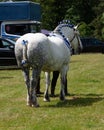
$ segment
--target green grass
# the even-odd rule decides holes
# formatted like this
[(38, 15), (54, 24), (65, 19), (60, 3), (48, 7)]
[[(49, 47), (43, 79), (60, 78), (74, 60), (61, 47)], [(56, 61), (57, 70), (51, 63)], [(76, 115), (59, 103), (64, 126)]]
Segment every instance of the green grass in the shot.
[[(55, 98), (51, 98), (51, 102), (43, 102), (43, 95), (40, 96), (42, 97), (38, 97), (39, 102), (40, 106), (39, 108), (33, 108), (26, 106), (26, 90), (21, 70), (0, 70), (0, 130), (103, 130), (104, 128), (104, 55), (102, 54), (80, 54), (82, 55), (78, 55), (72, 56), (70, 65), (70, 69), (68, 73), (68, 90), (70, 93), (70, 95), (66, 97), (66, 101), (62, 103), (59, 99), (60, 82), (58, 79), (56, 90), (55, 92), (57, 96)], [(41, 75), (41, 91), (45, 91), (45, 77), (43, 72)]]

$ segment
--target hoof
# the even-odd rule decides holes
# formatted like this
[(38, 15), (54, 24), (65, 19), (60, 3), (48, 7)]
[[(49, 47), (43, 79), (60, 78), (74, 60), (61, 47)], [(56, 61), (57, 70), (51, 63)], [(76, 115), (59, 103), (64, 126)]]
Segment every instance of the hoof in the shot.
[(27, 106), (34, 107), (39, 107), (39, 104), (31, 103), (33, 102), (29, 102), (28, 101)]
[(34, 104), (31, 106), (37, 108), (40, 107), (39, 104), (35, 105)]
[(50, 99), (48, 99), (44, 98), (45, 103), (46, 102), (50, 102)]
[(72, 94), (68, 93), (65, 93), (65, 96), (70, 96)]
[(65, 97), (60, 97), (61, 102), (62, 101), (65, 101)]
[(55, 95), (53, 94), (49, 95), (52, 97), (55, 97)]
[(32, 106), (32, 102), (28, 101), (26, 105), (31, 107)]

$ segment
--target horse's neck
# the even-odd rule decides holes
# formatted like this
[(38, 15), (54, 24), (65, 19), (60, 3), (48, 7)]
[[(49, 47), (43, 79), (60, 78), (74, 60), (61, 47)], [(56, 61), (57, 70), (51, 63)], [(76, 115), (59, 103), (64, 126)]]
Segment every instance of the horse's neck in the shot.
[(53, 32), (57, 33), (55, 34), (61, 34), (59, 35), (66, 37), (64, 38), (68, 38), (71, 39), (73, 36), (73, 32), (72, 28), (66, 27), (64, 27), (60, 29), (58, 28), (56, 28)]
[(65, 28), (62, 33), (66, 36), (64, 37), (68, 37), (66, 38), (71, 37), (73, 36), (73, 32), (72, 28)]

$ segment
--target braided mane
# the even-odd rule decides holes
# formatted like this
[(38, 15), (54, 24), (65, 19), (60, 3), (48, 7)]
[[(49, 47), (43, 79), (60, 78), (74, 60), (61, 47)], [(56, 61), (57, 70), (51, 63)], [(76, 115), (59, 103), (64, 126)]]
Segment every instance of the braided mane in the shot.
[(65, 41), (65, 44), (69, 47), (67, 48), (71, 48), (70, 42), (67, 38), (67, 36), (66, 38), (62, 31), (62, 28), (65, 27), (70, 27), (72, 29), (74, 26), (75, 25), (71, 24), (70, 20), (62, 20), (56, 28), (50, 35), (50, 36), (54, 35), (54, 37), (56, 32), (57, 32), (62, 36), (64, 41)]
[(75, 25), (71, 24), (70, 20), (63, 20), (59, 22), (59, 24), (53, 32), (57, 31), (57, 33), (58, 31), (61, 35), (62, 33), (61, 29), (64, 27), (68, 27), (73, 28), (74, 26)]

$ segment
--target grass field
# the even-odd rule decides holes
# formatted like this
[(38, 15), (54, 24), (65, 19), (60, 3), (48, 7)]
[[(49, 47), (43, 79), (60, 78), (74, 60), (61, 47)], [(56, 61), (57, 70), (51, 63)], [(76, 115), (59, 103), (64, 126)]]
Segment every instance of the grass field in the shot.
[[(68, 90), (71, 94), (66, 97), (66, 102), (61, 102), (59, 99), (60, 81), (58, 80), (56, 89), (55, 94), (56, 92), (56, 96), (55, 98), (51, 98), (51, 102), (43, 102), (43, 95), (42, 95), (38, 98), (40, 106), (39, 108), (33, 108), (26, 106), (26, 90), (21, 70), (0, 70), (0, 130), (104, 130), (104, 55), (102, 54), (80, 54), (82, 55), (72, 56), (70, 65), (70, 69), (68, 73)], [(42, 73), (41, 76), (41, 91), (45, 91), (45, 80), (44, 73)]]

